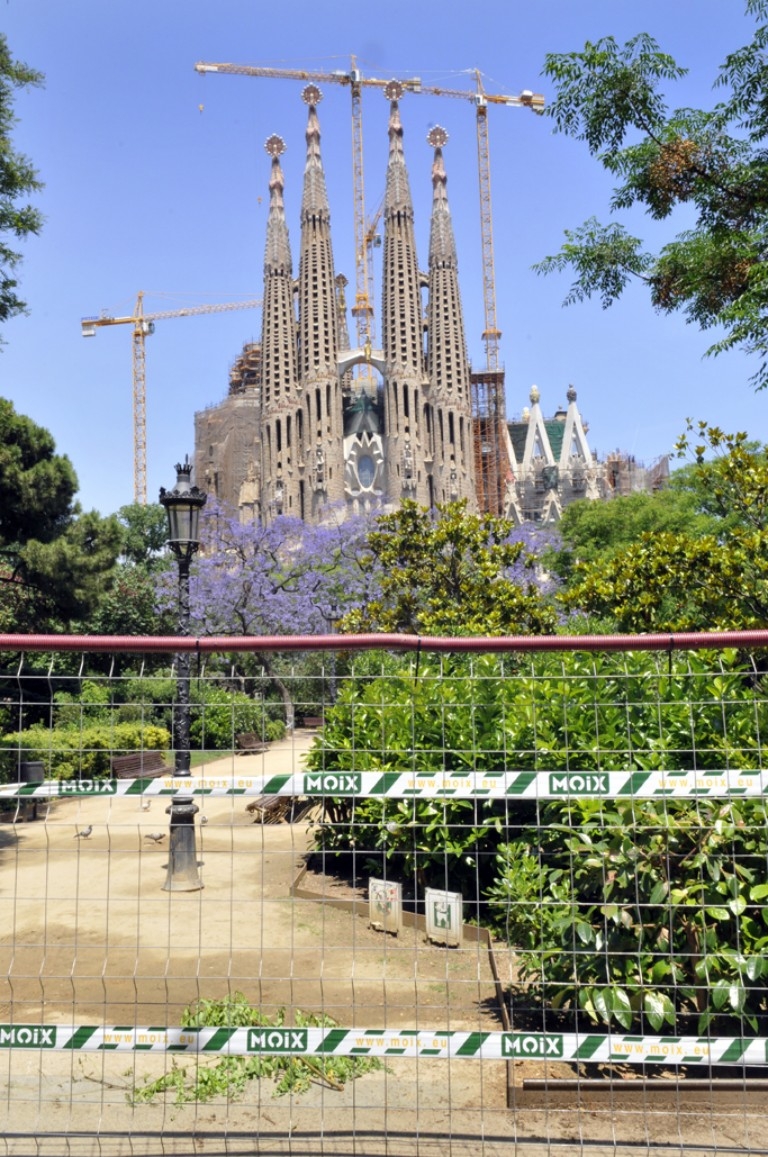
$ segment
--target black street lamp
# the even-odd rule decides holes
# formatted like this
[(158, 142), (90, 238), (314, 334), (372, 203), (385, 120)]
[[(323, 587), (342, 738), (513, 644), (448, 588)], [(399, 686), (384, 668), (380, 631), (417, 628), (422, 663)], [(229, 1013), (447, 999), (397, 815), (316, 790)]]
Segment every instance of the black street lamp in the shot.
[[(174, 490), (160, 489), (159, 501), (165, 507), (168, 523), (168, 544), (178, 563), (178, 632), (182, 637), (190, 635), (190, 563), (199, 546), (199, 514), (207, 499), (206, 493), (190, 483), (192, 466), (187, 455), (183, 464), (176, 464), (177, 478)], [(194, 818), (199, 810), (192, 797), (175, 797), (166, 812), (170, 817), (170, 846), (166, 880), (163, 891), (192, 891), (204, 888), (198, 869)], [(177, 685), (176, 701), (173, 717), (174, 764), (176, 777), (190, 777), (190, 654), (185, 651), (176, 655)]]
[[(331, 633), (336, 634), (336, 625), (343, 616), (340, 605), (335, 599), (331, 599), (326, 605), (318, 605), (318, 609), (323, 619), (330, 627)], [(329, 690), (330, 706), (334, 704), (336, 700), (337, 685), (336, 672), (337, 655), (335, 650), (332, 650), (330, 656), (330, 671)]]

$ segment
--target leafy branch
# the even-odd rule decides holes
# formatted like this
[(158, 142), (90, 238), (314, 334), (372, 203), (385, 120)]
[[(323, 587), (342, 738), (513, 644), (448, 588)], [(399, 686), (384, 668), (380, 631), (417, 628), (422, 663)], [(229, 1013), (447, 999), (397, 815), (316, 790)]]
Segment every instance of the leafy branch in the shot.
[[(254, 1056), (225, 1056), (208, 1065), (182, 1066), (173, 1058), (171, 1069), (161, 1077), (138, 1086), (128, 1098), (133, 1103), (147, 1103), (168, 1092), (175, 1092), (175, 1103), (204, 1102), (220, 1097), (232, 1099), (242, 1095), (249, 1081), (256, 1079), (271, 1079), (276, 1083), (275, 1096), (300, 1093), (316, 1082), (340, 1092), (347, 1082), (384, 1067), (378, 1058), (335, 1056), (320, 1060), (292, 1055), (258, 1055)], [(281, 1028), (285, 1023), (285, 1010), (280, 1008), (272, 1019), (266, 1016), (248, 1002), (243, 993), (237, 991), (220, 999), (201, 999), (184, 1009), (181, 1020), (182, 1027), (262, 1027)], [(296, 1010), (293, 1015), (296, 1027), (335, 1027), (336, 1022), (329, 1017)]]

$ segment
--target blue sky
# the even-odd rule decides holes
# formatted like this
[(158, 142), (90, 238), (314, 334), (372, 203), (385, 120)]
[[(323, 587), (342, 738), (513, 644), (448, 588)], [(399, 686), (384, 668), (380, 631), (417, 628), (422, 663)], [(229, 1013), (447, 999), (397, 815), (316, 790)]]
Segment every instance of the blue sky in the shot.
[[(551, 92), (541, 73), (546, 52), (578, 51), (586, 39), (648, 32), (690, 72), (668, 95), (672, 107), (713, 103), (712, 83), (725, 53), (749, 41), (753, 27), (740, 0), (559, 0), (529, 5), (492, 0), (476, 5), (456, 0), (393, 0), (389, 3), (225, 0), (3, 0), (0, 23), (14, 55), (47, 75), (45, 89), (20, 93), (15, 144), (32, 158), (46, 187), (35, 199), (46, 218), (43, 233), (25, 244), (20, 287), (31, 313), (6, 324), (0, 359), (0, 393), (48, 429), (76, 467), (82, 505), (110, 513), (134, 497), (130, 326), (103, 329), (91, 340), (81, 338), (80, 317), (101, 312), (129, 314), (141, 288), (147, 312), (260, 297), (270, 168), (263, 144), (272, 132), (284, 137), (287, 212), (297, 270), (305, 111), (298, 82), (196, 74), (195, 61), (216, 61), (329, 71), (348, 68), (353, 53), (365, 76), (420, 76), (426, 84), (472, 89), (471, 69), (480, 68), (490, 93)], [(606, 312), (596, 303), (560, 308), (570, 279), (536, 276), (530, 266), (559, 248), (564, 231), (593, 215), (608, 219), (611, 182), (582, 146), (552, 132), (551, 122), (521, 109), (501, 107), (489, 111), (498, 318), (510, 416), (520, 413), (535, 382), (547, 414), (564, 402), (569, 383), (575, 385), (592, 447), (602, 454), (619, 447), (648, 463), (671, 448), (689, 415), (763, 438), (766, 398), (747, 383), (754, 366), (740, 354), (703, 360), (710, 337), (674, 318), (655, 316), (640, 286)], [(148, 498), (174, 479), (173, 464), (193, 449), (193, 414), (226, 395), (229, 368), (244, 345), (261, 334), (258, 311), (160, 321), (146, 344)], [(429, 128), (441, 123), (451, 135), (445, 150), (470, 357), (477, 367), (484, 365), (480, 229), (474, 108), (468, 101), (406, 95), (401, 107), (422, 269), (426, 264), (431, 194)], [(347, 89), (326, 84), (319, 116), (331, 204), (335, 265), (354, 284), (350, 97)], [(387, 102), (376, 90), (363, 97), (366, 207), (372, 215), (383, 193), (387, 148)], [(687, 224), (684, 216), (659, 226), (638, 215), (628, 223), (656, 246)]]

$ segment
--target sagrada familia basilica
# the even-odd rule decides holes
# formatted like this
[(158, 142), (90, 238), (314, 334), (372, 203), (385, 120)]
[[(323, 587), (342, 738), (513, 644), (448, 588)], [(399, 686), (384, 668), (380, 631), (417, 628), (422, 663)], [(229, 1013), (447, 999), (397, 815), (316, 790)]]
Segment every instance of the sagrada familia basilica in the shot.
[[(381, 348), (351, 346), (344, 289), (347, 282), (334, 268), (330, 213), (321, 153), (317, 87), (308, 85), (303, 94), (308, 110), (301, 214), (298, 275), (295, 279), (284, 204), (283, 141), (274, 135), (265, 143), (271, 162), (265, 253), (261, 342), (247, 345), (231, 369), (228, 396), (195, 416), (195, 475), (199, 484), (239, 512), (241, 520), (269, 522), (283, 513), (317, 524), (340, 514), (395, 508), (408, 497), (427, 507), (463, 498), (469, 507), (503, 514), (515, 521), (557, 521), (565, 505), (578, 498), (600, 499), (664, 484), (665, 462), (648, 471), (619, 452), (600, 463), (591, 451), (573, 387), (567, 390), (567, 405), (545, 419), (535, 385), (519, 420), (507, 422), (502, 399), (490, 421), (468, 359), (456, 251), (443, 154), (446, 135), (440, 127), (431, 130), (433, 192), (427, 270), (422, 272), (417, 258), (413, 207), (397, 98), (390, 101), (389, 152), (383, 213)], [(500, 484), (488, 487), (489, 457)]]

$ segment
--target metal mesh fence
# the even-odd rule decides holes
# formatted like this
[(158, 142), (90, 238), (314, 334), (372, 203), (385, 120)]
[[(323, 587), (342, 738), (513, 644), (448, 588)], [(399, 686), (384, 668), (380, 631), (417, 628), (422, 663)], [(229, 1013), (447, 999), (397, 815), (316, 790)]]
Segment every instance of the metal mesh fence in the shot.
[[(499, 1154), (680, 1152), (768, 1154), (764, 1123), (768, 1089), (768, 773), (761, 756), (768, 719), (762, 643), (735, 637), (717, 650), (581, 649), (542, 654), (485, 648), (431, 654), (427, 639), (412, 655), (361, 648), (346, 638), (321, 651), (253, 650), (194, 657), (189, 712), (191, 778), (179, 777), (173, 744), (177, 673), (170, 654), (122, 650), (3, 652), (0, 668), (0, 949), (4, 980), (0, 1026), (0, 1087), (5, 1121), (0, 1153), (168, 1153)], [(191, 866), (181, 861), (180, 829), (193, 838)]]

